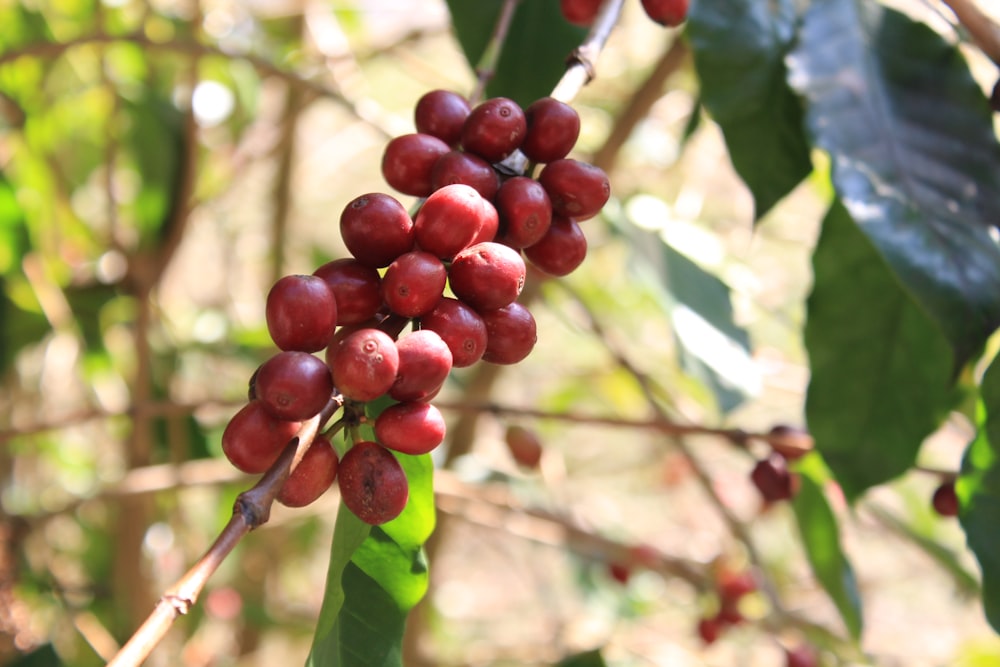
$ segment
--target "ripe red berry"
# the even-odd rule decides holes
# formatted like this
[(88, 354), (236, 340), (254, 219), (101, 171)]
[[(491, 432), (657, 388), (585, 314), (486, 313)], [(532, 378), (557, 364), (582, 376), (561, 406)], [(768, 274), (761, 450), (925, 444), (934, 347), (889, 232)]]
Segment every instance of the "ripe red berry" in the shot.
[(551, 200), (554, 214), (566, 217), (571, 217), (579, 221), (593, 217), (601, 210), (610, 197), (610, 184), (606, 173), (598, 167), (581, 161), (566, 158), (551, 162), (544, 167), (538, 178)]
[(446, 433), (446, 424), (440, 411), (434, 406), (425, 402), (403, 402), (388, 407), (376, 418), (374, 426), (375, 435), (378, 442), (387, 448), (407, 454), (418, 455), (428, 453), (442, 443)]
[(620, 584), (623, 585), (627, 584), (631, 575), (631, 569), (628, 564), (612, 561), (607, 564), (608, 573), (610, 577)]
[(321, 359), (308, 353), (295, 351), (284, 351), (271, 357), (256, 371), (255, 394), (265, 408), (278, 419), (296, 421), (306, 420), (319, 413), (330, 399), (333, 391), (333, 384), (329, 368)]
[(356, 198), (345, 207), (340, 219), (340, 230), (342, 238), (349, 252), (362, 264), (375, 268), (386, 267), (398, 256), (414, 248), (414, 225), (408, 213), (399, 201), (389, 195), (381, 193), (370, 193)]
[(404, 471), (395, 457), (388, 449), (373, 441), (357, 441), (344, 455), (340, 462), (337, 478), (342, 501), (361, 520), (371, 525), (380, 525), (397, 517), (405, 507), (408, 499), (408, 482)]
[(481, 157), (488, 162), (493, 163), (501, 161), (519, 147), (527, 131), (526, 118), (524, 112), (518, 104), (509, 98), (499, 97), (486, 100), (473, 108), (463, 126), (461, 137), (461, 144), (464, 149)]
[(391, 187), (404, 194), (422, 197), (429, 195), (433, 189), (431, 183), (431, 172), (438, 158), (452, 150), (449, 145), (437, 137), (428, 134), (416, 133), (399, 136), (393, 139), (386, 145), (381, 166), (384, 178)]
[(533, 265), (545, 273), (555, 276), (565, 276), (577, 268), (585, 259), (588, 247), (586, 237), (578, 224), (571, 218), (554, 216), (544, 236), (536, 243), (524, 249), (524, 254)]
[(550, 97), (546, 97), (535, 101), (525, 109), (527, 130), (520, 149), (530, 160), (540, 163), (546, 163), (565, 158), (573, 148), (579, 136), (580, 128), (580, 119), (575, 109), (565, 103)]
[(459, 184), (446, 186), (436, 191), (427, 198), (417, 215), (414, 224), (415, 238), (420, 248), (441, 258), (450, 260), (454, 255), (471, 244), (479, 232), (487, 217), (492, 205), (470, 186)]
[(505, 181), (496, 193), (495, 202), (501, 224), (501, 242), (514, 248), (523, 248), (531, 246), (539, 241), (548, 230), (552, 219), (552, 206), (544, 187), (536, 180), (522, 176), (516, 176)]
[(363, 264), (355, 258), (341, 258), (327, 263), (316, 269), (312, 274), (324, 280), (335, 296), (338, 305), (337, 316), (338, 324), (343, 325), (357, 324), (373, 318), (382, 304), (380, 289), (381, 277), (376, 269)]
[(448, 272), (443, 263), (435, 255), (419, 250), (415, 250), (400, 256), (390, 264), (385, 273), (381, 285), (381, 293), (383, 301), (394, 313), (409, 318), (418, 317), (430, 311), (442, 297), (447, 280)]
[(757, 590), (757, 583), (753, 573), (749, 570), (742, 570), (738, 571), (728, 570), (723, 570), (717, 575), (716, 586), (720, 599), (724, 601), (735, 602), (744, 596)]
[(332, 353), (332, 363), (333, 379), (337, 389), (346, 397), (358, 401), (369, 401), (379, 397), (386, 393), (395, 381), (399, 362), (398, 351), (392, 338), (383, 331), (372, 328), (364, 328), (349, 334), (338, 343)]
[(257, 474), (266, 471), (277, 459), (284, 448), (296, 434), (301, 425), (300, 422), (287, 421), (276, 418), (265, 408), (260, 400), (252, 400), (230, 419), (223, 433), (221, 440), (222, 449), (226, 457), (237, 469), (249, 474)]
[(772, 452), (768, 457), (757, 462), (751, 473), (751, 479), (766, 502), (776, 502), (792, 498), (796, 490), (796, 485), (793, 474), (788, 469), (786, 459), (776, 452)]
[(956, 492), (954, 480), (948, 480), (940, 484), (935, 490), (932, 496), (932, 507), (940, 516), (947, 517), (953, 517), (958, 515), (960, 511), (960, 503)]
[(561, 13), (567, 21), (575, 25), (583, 27), (587, 27), (592, 24), (601, 5), (601, 0), (560, 0), (560, 5)]
[(283, 350), (295, 350), (305, 352), (315, 352), (324, 348), (335, 330), (338, 320), (338, 310), (335, 295), (324, 281), (314, 276), (300, 275), (287, 275), (275, 282), (266, 297), (265, 316), (268, 331), (276, 346)]
[(537, 332), (535, 320), (526, 307), (521, 304), (514, 302), (502, 308), (482, 313), (482, 317), (488, 333), (487, 344), (482, 359), (488, 362), (505, 365), (518, 363), (529, 355), (537, 340)]
[(815, 648), (807, 643), (785, 648), (786, 660), (786, 667), (818, 667), (819, 663), (819, 656)]
[(448, 272), (449, 285), (456, 296), (479, 312), (501, 308), (513, 302), (521, 292), (525, 283), (526, 268), (519, 252), (507, 246), (492, 242), (474, 244), (455, 255)]
[(450, 145), (455, 146), (460, 141), (463, 125), (471, 110), (471, 106), (465, 97), (451, 91), (438, 89), (427, 92), (418, 101), (415, 107), (414, 114), (415, 125), (418, 132), (435, 136)]
[(505, 442), (512, 457), (518, 465), (532, 469), (539, 467), (543, 451), (541, 441), (534, 431), (523, 426), (517, 425), (509, 425), (505, 432)]
[(440, 157), (434, 166), (431, 175), (431, 182), (433, 190), (438, 190), (448, 185), (463, 184), (470, 186), (482, 195), (486, 200), (492, 200), (496, 193), (500, 184), (498, 175), (491, 165), (479, 156), (455, 150)]
[(420, 318), (420, 327), (438, 333), (453, 355), (453, 367), (460, 368), (469, 366), (482, 358), (487, 346), (487, 328), (483, 318), (469, 306), (456, 299), (446, 297), (441, 299), (431, 312)]
[(697, 631), (699, 636), (706, 645), (714, 643), (720, 637), (724, 624), (716, 617), (705, 617), (698, 620)]
[(419, 401), (428, 400), (436, 394), (445, 381), (452, 368), (452, 353), (440, 335), (428, 328), (411, 332), (397, 341), (399, 362), (396, 380), (388, 392), (389, 396), (399, 401)]
[(298, 465), (291, 473), (280, 489), (276, 498), (281, 503), (289, 507), (303, 507), (315, 501), (331, 486), (337, 476), (338, 459), (330, 441), (326, 436), (321, 434), (316, 436)]
[(686, 20), (688, 9), (689, 0), (642, 0), (642, 5), (649, 18), (663, 26), (672, 27), (678, 26)]

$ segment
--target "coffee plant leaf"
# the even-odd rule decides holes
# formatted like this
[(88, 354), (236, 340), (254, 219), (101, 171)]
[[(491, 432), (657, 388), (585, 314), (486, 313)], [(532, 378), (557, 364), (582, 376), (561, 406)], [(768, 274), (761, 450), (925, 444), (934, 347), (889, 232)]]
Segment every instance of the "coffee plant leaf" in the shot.
[(599, 648), (571, 655), (564, 658), (557, 663), (555, 667), (606, 667), (606, 663)]

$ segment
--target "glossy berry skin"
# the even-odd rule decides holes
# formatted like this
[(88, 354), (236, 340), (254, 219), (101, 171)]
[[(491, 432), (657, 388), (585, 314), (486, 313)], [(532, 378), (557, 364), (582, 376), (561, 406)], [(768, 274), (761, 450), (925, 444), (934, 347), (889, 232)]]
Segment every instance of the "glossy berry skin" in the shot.
[(414, 224), (415, 237), (419, 248), (443, 259), (450, 259), (461, 250), (469, 246), (477, 236), (492, 207), (478, 192), (469, 186), (461, 184), (456, 184), (443, 187), (427, 198), (417, 215)]
[(437, 333), (447, 345), (453, 356), (453, 367), (458, 368), (470, 366), (482, 358), (487, 346), (487, 327), (481, 316), (469, 306), (456, 299), (446, 297), (441, 299), (432, 311), (420, 319), (421, 328), (431, 330)]
[(329, 368), (320, 358), (304, 352), (284, 351), (271, 357), (256, 371), (255, 394), (267, 410), (278, 419), (297, 421), (306, 420), (319, 413), (330, 399), (333, 392), (333, 384)]
[(399, 201), (389, 195), (381, 193), (371, 193), (358, 197), (350, 202), (343, 211), (340, 218), (340, 230), (342, 238), (349, 252), (361, 263), (369, 267), (378, 268), (386, 267), (398, 256), (413, 249), (415, 241), (413, 222), (406, 210)]
[(349, 325), (361, 323), (374, 317), (382, 304), (380, 289), (381, 278), (377, 270), (363, 264), (355, 258), (341, 258), (329, 262), (316, 269), (313, 275), (324, 280), (333, 293), (338, 304), (337, 319), (339, 325)]
[(525, 283), (526, 268), (519, 252), (507, 246), (493, 242), (474, 244), (456, 254), (452, 261), (448, 274), (451, 288), (455, 295), (478, 312), (490, 311), (506, 306), (514, 301), (521, 292)]
[(445, 382), (452, 368), (452, 353), (440, 335), (428, 328), (411, 332), (396, 342), (399, 360), (396, 380), (388, 392), (390, 397), (399, 401), (425, 401), (431, 399)]
[(420, 98), (415, 106), (414, 115), (415, 125), (418, 132), (435, 136), (451, 146), (457, 145), (460, 140), (463, 126), (466, 119), (471, 111), (471, 107), (467, 99), (457, 93), (446, 90), (438, 89), (427, 92)]
[(276, 500), (287, 507), (303, 507), (317, 500), (333, 483), (337, 475), (338, 461), (336, 453), (327, 437), (321, 434), (316, 436), (299, 463), (279, 490)]
[(221, 441), (222, 449), (226, 457), (238, 470), (250, 474), (264, 473), (277, 459), (286, 445), (295, 437), (302, 423), (280, 420), (275, 417), (265, 408), (260, 400), (252, 400), (230, 419), (223, 433)]
[(272, 286), (266, 298), (265, 317), (269, 334), (279, 349), (307, 352), (317, 352), (326, 346), (338, 323), (338, 309), (334, 293), (322, 279), (306, 275), (289, 275), (281, 278)]
[(580, 133), (580, 119), (575, 109), (565, 103), (550, 97), (546, 97), (535, 101), (525, 109), (527, 130), (520, 149), (530, 160), (540, 163), (546, 163), (565, 158), (575, 145)]
[(380, 525), (397, 517), (405, 507), (408, 499), (408, 482), (404, 471), (395, 457), (388, 449), (373, 441), (356, 441), (340, 461), (337, 479), (342, 501), (358, 518), (371, 525)]
[(768, 457), (757, 462), (751, 473), (751, 479), (766, 502), (776, 502), (791, 499), (795, 492), (795, 484), (792, 473), (788, 470), (786, 459), (773, 451)]
[(420, 197), (428, 196), (433, 189), (431, 183), (431, 172), (438, 158), (452, 150), (449, 145), (437, 137), (428, 134), (414, 133), (393, 138), (386, 146), (381, 165), (383, 176), (391, 187), (404, 194)]
[(461, 144), (465, 151), (478, 155), (490, 163), (500, 162), (519, 147), (527, 131), (527, 126), (525, 114), (521, 107), (510, 98), (497, 97), (486, 100), (473, 108), (463, 127), (461, 138)]
[(518, 363), (528, 356), (537, 341), (537, 332), (535, 320), (526, 307), (515, 302), (502, 308), (486, 312), (481, 314), (488, 332), (487, 345), (482, 357), (483, 361), (506, 365)]
[(390, 264), (385, 273), (381, 285), (382, 300), (394, 313), (409, 318), (418, 317), (430, 311), (442, 297), (448, 274), (444, 264), (435, 255), (419, 250), (415, 250), (400, 256)]
[(655, 22), (667, 27), (676, 27), (683, 23), (686, 19), (688, 11), (688, 0), (642, 0), (642, 5), (647, 15), (651, 19)]
[(545, 166), (537, 178), (548, 194), (552, 204), (554, 214), (579, 220), (585, 220), (597, 214), (603, 207), (610, 197), (610, 184), (606, 173), (600, 168), (581, 161), (566, 158), (551, 162)]
[(593, 23), (600, 6), (602, 0), (560, 0), (560, 9), (563, 16), (568, 22), (581, 27), (588, 27)]
[(336, 387), (345, 397), (358, 401), (369, 401), (384, 395), (395, 381), (399, 365), (398, 351), (392, 338), (383, 331), (372, 328), (364, 328), (349, 334), (337, 344), (333, 353), (331, 366)]
[(446, 433), (446, 424), (440, 411), (430, 403), (422, 402), (403, 402), (388, 407), (375, 419), (374, 429), (377, 441), (387, 448), (407, 454), (418, 455), (430, 452), (442, 443)]
[(482, 195), (486, 200), (492, 200), (496, 194), (500, 184), (499, 177), (491, 165), (479, 156), (455, 150), (441, 156), (435, 164), (431, 173), (431, 183), (434, 191), (453, 184), (464, 184), (470, 186)]
[(586, 237), (578, 224), (572, 219), (556, 215), (552, 220), (546, 233), (538, 242), (524, 249), (524, 254), (533, 265), (545, 273), (554, 276), (566, 276), (581, 265), (586, 256), (588, 247)]
[(522, 176), (516, 176), (505, 181), (496, 193), (495, 202), (501, 225), (501, 242), (514, 248), (525, 248), (537, 243), (547, 232), (552, 220), (552, 206), (544, 187), (536, 180)]
[(958, 515), (960, 511), (960, 504), (956, 492), (954, 481), (949, 480), (941, 483), (935, 490), (932, 496), (932, 506), (936, 513), (944, 517), (954, 517)]
[(530, 469), (537, 469), (541, 461), (543, 450), (540, 439), (534, 431), (523, 426), (517, 425), (509, 425), (505, 432), (505, 443), (512, 457), (518, 465)]

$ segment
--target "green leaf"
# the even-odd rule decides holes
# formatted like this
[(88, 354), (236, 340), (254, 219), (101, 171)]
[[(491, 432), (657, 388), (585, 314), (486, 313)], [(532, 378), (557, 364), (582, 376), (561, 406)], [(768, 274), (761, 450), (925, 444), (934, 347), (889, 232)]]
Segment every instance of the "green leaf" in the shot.
[(811, 172), (810, 147), (803, 129), (803, 113), (799, 99), (788, 86), (784, 59), (793, 42), (796, 17), (792, 0), (761, 2), (754, 0), (701, 0), (693, 3), (689, 12), (686, 31), (693, 51), (695, 68), (699, 78), (702, 103), (722, 129), (734, 168), (750, 189), (755, 201), (755, 219), (759, 219)]
[(434, 527), (433, 464), (429, 455), (411, 456), (396, 454), (407, 475), (410, 491), (408, 504), (399, 517), (381, 526), (370, 527), (359, 520), (342, 504), (338, 513), (326, 591), (311, 652), (306, 664), (313, 667), (401, 667), (401, 642), (408, 612), (426, 593), (428, 581), (427, 567), (422, 548)]
[(984, 374), (981, 385), (981, 400), (979, 408), (979, 430), (977, 436), (967, 449), (956, 488), (962, 507), (959, 518), (970, 548), (978, 560), (982, 574), (983, 601), (986, 618), (994, 629), (1000, 632), (1000, 536), (997, 531), (1000, 521), (1000, 360), (995, 358)]
[(56, 652), (51, 644), (46, 644), (31, 652), (23, 655), (7, 664), (7, 667), (60, 667), (65, 664)]
[(868, 0), (815, 0), (806, 12), (797, 48), (789, 55), (789, 83), (807, 99), (807, 123), (817, 145), (830, 153), (834, 185), (844, 205), (908, 291), (946, 335), (952, 347), (956, 369), (977, 352), (1000, 321), (1000, 248), (990, 236), (990, 228), (1000, 217), (1000, 154), (987, 101), (956, 46), (923, 24)]
[(847, 497), (852, 501), (867, 488), (893, 478), (913, 466), (922, 440), (938, 426), (956, 398), (951, 386), (951, 360), (946, 338), (896, 281), (872, 245), (838, 202), (828, 211), (813, 259), (814, 287), (807, 304), (807, 322), (804, 333), (812, 374), (806, 398), (806, 417), (817, 447), (835, 474)]
[(601, 654), (600, 650), (596, 649), (565, 657), (555, 667), (606, 667), (606, 663)]
[[(519, 3), (505, 42), (502, 47), (495, 73), (487, 85), (487, 95), (491, 97), (501, 95), (513, 99), (524, 107), (539, 98), (549, 94), (564, 72), (566, 60), (586, 35), (586, 31), (571, 25), (562, 17), (558, 0), (533, 0)], [(484, 54), (490, 46), (489, 42), (504, 0), (447, 0), (457, 38), (473, 70), (480, 65)]]
[(861, 599), (853, 569), (841, 547), (838, 522), (822, 490), (822, 484), (827, 476), (820, 459), (814, 454), (801, 461), (798, 468), (801, 486), (792, 503), (798, 527), (806, 554), (814, 574), (835, 605), (852, 637), (856, 640), (860, 638), (863, 624)]

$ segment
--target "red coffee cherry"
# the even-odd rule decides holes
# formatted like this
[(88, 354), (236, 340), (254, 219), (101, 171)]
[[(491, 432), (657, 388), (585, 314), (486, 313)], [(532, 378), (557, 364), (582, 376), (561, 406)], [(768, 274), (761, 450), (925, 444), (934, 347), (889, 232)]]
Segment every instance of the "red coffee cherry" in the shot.
[(462, 129), (461, 140), (462, 147), (468, 152), (474, 153), (490, 163), (500, 162), (519, 147), (527, 131), (526, 117), (520, 106), (512, 100), (504, 97), (498, 97), (486, 100), (473, 108)]
[(536, 180), (521, 175), (507, 180), (500, 186), (494, 199), (501, 224), (501, 242), (514, 248), (526, 248), (538, 242), (548, 230), (552, 219), (552, 206), (544, 187)]
[(289, 507), (303, 507), (317, 500), (333, 483), (337, 475), (338, 459), (330, 441), (326, 436), (318, 434), (298, 465), (291, 473), (279, 491), (276, 500)]
[(255, 394), (265, 408), (278, 419), (294, 421), (306, 420), (319, 413), (330, 399), (333, 392), (333, 383), (328, 366), (320, 358), (304, 352), (286, 351), (273, 356), (260, 366), (256, 374)]
[(697, 627), (697, 632), (702, 641), (707, 645), (714, 643), (720, 636), (724, 625), (718, 617), (704, 617), (699, 620)]
[(446, 186), (436, 191), (427, 198), (417, 215), (413, 225), (418, 246), (422, 249), (444, 259), (451, 259), (456, 253), (469, 246), (476, 237), (487, 218), (492, 205), (470, 186), (459, 184)]
[(390, 264), (383, 277), (381, 288), (382, 299), (394, 313), (409, 318), (418, 317), (430, 311), (442, 297), (447, 280), (448, 273), (443, 263), (435, 255), (419, 250), (415, 250), (400, 256)]
[(484, 199), (489, 200), (493, 199), (500, 185), (499, 177), (491, 165), (479, 156), (455, 150), (441, 156), (435, 164), (431, 173), (431, 182), (433, 190), (438, 190), (448, 185), (461, 184), (470, 186), (482, 195)]
[(507, 246), (492, 242), (475, 244), (455, 255), (448, 272), (449, 283), (455, 295), (478, 312), (493, 310), (503, 307), (513, 302), (521, 292), (525, 283), (526, 268), (519, 252)]
[(280, 455), (284, 448), (295, 436), (301, 426), (300, 422), (287, 421), (276, 418), (265, 408), (260, 400), (252, 400), (230, 419), (224, 431), (221, 441), (222, 449), (226, 457), (238, 470), (250, 474), (263, 473), (271, 467)]
[(580, 227), (573, 219), (555, 216), (544, 236), (536, 243), (524, 249), (524, 254), (533, 265), (545, 273), (555, 276), (565, 276), (577, 268), (585, 259), (587, 252), (587, 239)]
[(956, 492), (954, 480), (949, 480), (941, 483), (935, 490), (932, 496), (932, 507), (940, 516), (947, 517), (954, 517), (958, 515), (960, 511), (960, 503)]
[(785, 649), (786, 663), (786, 667), (819, 667), (819, 656), (815, 648), (808, 644), (803, 643)]
[(688, 0), (642, 0), (642, 5), (647, 15), (655, 22), (667, 27), (676, 27), (683, 23), (686, 19), (688, 11)]
[(383, 331), (372, 328), (364, 328), (349, 334), (338, 343), (332, 353), (332, 368), (335, 387), (346, 397), (358, 401), (369, 401), (384, 395), (395, 381), (399, 362), (398, 351), (392, 338)]
[(768, 457), (757, 462), (751, 473), (751, 479), (766, 502), (776, 502), (792, 498), (796, 490), (796, 483), (794, 475), (788, 470), (786, 458), (773, 451)]
[(408, 482), (404, 471), (395, 457), (388, 449), (373, 441), (357, 441), (345, 454), (340, 462), (337, 479), (342, 501), (361, 520), (371, 525), (380, 525), (397, 517), (405, 507), (408, 499)]
[(390, 397), (402, 402), (431, 400), (446, 380), (452, 368), (452, 353), (440, 335), (428, 328), (411, 332), (397, 341), (399, 362), (396, 380), (388, 392)]
[(407, 454), (418, 455), (430, 452), (443, 442), (446, 432), (446, 424), (440, 411), (431, 404), (424, 402), (403, 402), (388, 407), (375, 419), (374, 429), (377, 441), (387, 448)]
[(338, 319), (338, 310), (335, 295), (324, 281), (314, 276), (300, 275), (289, 275), (281, 278), (271, 287), (266, 298), (265, 317), (269, 334), (279, 349), (307, 352), (315, 352), (324, 348), (335, 330)]
[(358, 261), (367, 266), (377, 268), (388, 266), (396, 257), (414, 248), (414, 231), (413, 222), (403, 205), (390, 195), (379, 193), (370, 193), (354, 199), (345, 207), (340, 219), (340, 230), (342, 238), (348, 250)]
[(438, 333), (453, 355), (453, 367), (458, 368), (470, 366), (482, 358), (487, 346), (487, 329), (482, 317), (469, 306), (456, 299), (446, 297), (441, 299), (432, 311), (420, 319), (420, 327)]
[(481, 359), (496, 364), (515, 364), (526, 358), (533, 348), (537, 340), (537, 333), (535, 320), (526, 307), (516, 302), (502, 308), (482, 313), (481, 315), (488, 333), (486, 349)]
[(601, 5), (601, 0), (560, 0), (560, 5), (561, 13), (567, 21), (575, 25), (583, 27), (588, 27), (592, 24)]
[(544, 167), (538, 178), (548, 194), (552, 204), (554, 214), (566, 217), (571, 217), (579, 221), (593, 217), (601, 210), (610, 197), (610, 185), (606, 173), (598, 167), (580, 161), (566, 158), (551, 162)]
[(520, 149), (530, 160), (540, 163), (546, 163), (565, 158), (576, 144), (580, 130), (580, 119), (575, 109), (565, 103), (550, 97), (546, 97), (535, 101), (525, 109), (527, 130)]
[(429, 195), (433, 189), (431, 183), (431, 172), (438, 158), (452, 150), (449, 145), (437, 137), (428, 134), (416, 133), (396, 137), (388, 143), (383, 154), (382, 173), (387, 183), (396, 190), (404, 194), (422, 197)]
[(461, 136), (463, 125), (471, 110), (468, 100), (457, 93), (451, 91), (438, 89), (427, 92), (420, 98), (415, 106), (414, 117), (416, 129), (421, 133), (432, 135), (453, 146), (459, 143)]
[(335, 296), (338, 306), (337, 319), (339, 325), (349, 325), (364, 322), (375, 316), (382, 304), (380, 289), (381, 278), (377, 270), (363, 264), (355, 258), (341, 258), (327, 263), (316, 269), (313, 275), (324, 280)]

